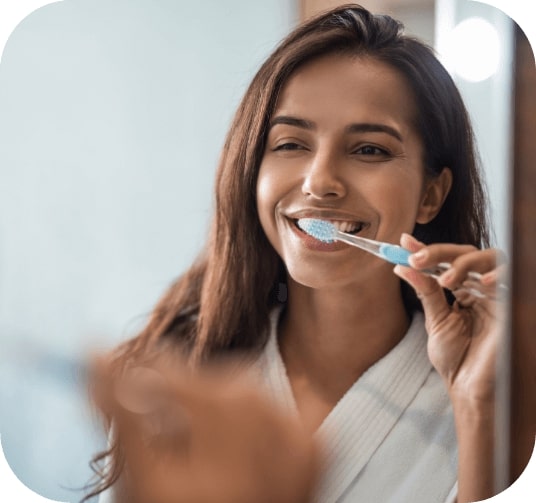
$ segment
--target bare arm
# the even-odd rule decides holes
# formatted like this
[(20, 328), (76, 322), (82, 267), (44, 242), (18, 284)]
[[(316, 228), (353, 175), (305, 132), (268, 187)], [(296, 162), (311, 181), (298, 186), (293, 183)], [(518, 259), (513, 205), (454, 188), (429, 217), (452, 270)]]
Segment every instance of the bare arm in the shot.
[(494, 495), (494, 410), (485, 411), (480, 407), (474, 407), (470, 404), (464, 403), (454, 403), (456, 430), (458, 442), (458, 503), (474, 502), (489, 498)]

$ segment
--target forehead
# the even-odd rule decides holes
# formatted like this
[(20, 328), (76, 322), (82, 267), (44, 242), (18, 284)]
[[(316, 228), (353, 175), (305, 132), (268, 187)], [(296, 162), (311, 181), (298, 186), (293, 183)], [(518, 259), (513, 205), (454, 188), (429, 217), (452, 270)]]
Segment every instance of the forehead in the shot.
[(283, 87), (276, 105), (276, 114), (281, 113), (315, 115), (321, 117), (353, 122), (357, 120), (374, 118), (388, 123), (395, 122), (401, 128), (413, 128), (417, 113), (417, 109), (413, 93), (404, 75), (390, 65), (371, 57), (360, 57), (335, 54), (323, 56), (305, 64), (294, 72)]

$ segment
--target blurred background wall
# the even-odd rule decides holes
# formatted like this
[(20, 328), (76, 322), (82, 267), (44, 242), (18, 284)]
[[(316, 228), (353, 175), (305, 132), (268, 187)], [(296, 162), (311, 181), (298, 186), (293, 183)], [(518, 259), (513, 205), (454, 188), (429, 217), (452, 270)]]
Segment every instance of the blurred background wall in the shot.
[(5, 456), (22, 482), (47, 497), (63, 501), (79, 501), (81, 492), (68, 489), (85, 485), (90, 475), (88, 461), (104, 441), (86, 406), (83, 372), (76, 361), (88, 351), (110, 348), (137, 330), (164, 289), (189, 265), (203, 243), (212, 206), (213, 175), (230, 119), (249, 81), (264, 58), (297, 21), (297, 7), (290, 1), (210, 0), (203, 2), (168, 0), (67, 0), (37, 9), (18, 26), (7, 43), (0, 66), (0, 428)]
[[(261, 61), (297, 21), (335, 2), (285, 0), (257, 1), (239, 0), (195, 2), (168, 0), (66, 0), (37, 10), (19, 25), (7, 43), (0, 65), (0, 426), (5, 457), (22, 481), (39, 493), (60, 501), (78, 501), (82, 492), (70, 489), (82, 486), (91, 475), (87, 461), (105, 442), (86, 404), (83, 369), (78, 362), (88, 351), (110, 348), (136, 331), (165, 287), (190, 263), (203, 242), (211, 210), (213, 176), (221, 145), (236, 105)], [(498, 243), (508, 241), (506, 221), (510, 130), (511, 26), (509, 19), (494, 8), (467, 0), (364, 0), (360, 3), (376, 12), (386, 12), (404, 21), (408, 31), (447, 51), (449, 33), (461, 20), (477, 15), (492, 23), (499, 32), (501, 65), (489, 78), (472, 83), (453, 72), (472, 113), (492, 194)]]
[[(512, 102), (513, 36), (513, 21), (501, 11), (487, 4), (470, 0), (361, 0), (357, 2), (373, 12), (388, 14), (404, 23), (406, 32), (421, 38), (434, 48), (438, 56), (449, 70), (460, 90), (471, 116), (490, 195), (492, 219), (495, 233), (495, 244), (506, 250), (510, 238), (508, 221), (509, 207), (508, 199), (510, 180), (512, 129), (511, 107)], [(303, 19), (326, 9), (347, 3), (343, 0), (300, 0), (300, 14)]]

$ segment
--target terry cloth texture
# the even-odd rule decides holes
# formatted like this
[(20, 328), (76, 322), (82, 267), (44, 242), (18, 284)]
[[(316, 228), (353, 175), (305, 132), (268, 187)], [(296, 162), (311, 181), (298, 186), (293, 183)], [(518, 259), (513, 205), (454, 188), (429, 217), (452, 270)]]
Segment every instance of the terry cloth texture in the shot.
[[(384, 503), (451, 503), (456, 499), (457, 448), (452, 408), (443, 382), (429, 361), (426, 348), (427, 338), (422, 313), (415, 313), (409, 330), (397, 346), (372, 366), (355, 382), (325, 419), (316, 434), (322, 448), (326, 469), (320, 482), (316, 502), (321, 503), (379, 502)], [(277, 328), (279, 311), (273, 311), (271, 321), (271, 334), (266, 347), (258, 362), (258, 369), (269, 395), (292, 414), (298, 413), (277, 341)]]

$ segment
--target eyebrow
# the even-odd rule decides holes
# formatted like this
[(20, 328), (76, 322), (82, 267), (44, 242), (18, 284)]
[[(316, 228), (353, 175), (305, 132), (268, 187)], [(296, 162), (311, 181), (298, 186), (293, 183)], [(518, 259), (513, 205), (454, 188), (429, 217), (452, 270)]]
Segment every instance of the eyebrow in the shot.
[[(350, 133), (377, 132), (389, 134), (401, 142), (403, 141), (402, 136), (398, 130), (388, 125), (376, 123), (354, 123), (356, 124), (351, 124), (345, 128), (345, 132)], [(290, 116), (276, 116), (270, 123), (270, 129), (276, 125), (280, 124), (292, 126), (308, 130), (314, 130), (317, 125), (313, 122), (308, 120)]]
[(380, 132), (388, 134), (392, 136), (401, 142), (403, 141), (402, 136), (398, 130), (392, 127), (383, 124), (367, 123), (359, 123), (355, 124), (351, 124), (346, 128), (346, 132), (352, 133), (373, 132)]
[(270, 129), (276, 125), (280, 124), (293, 126), (304, 129), (311, 130), (316, 128), (316, 124), (314, 122), (299, 118), (288, 116), (276, 116), (270, 123)]

